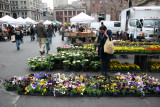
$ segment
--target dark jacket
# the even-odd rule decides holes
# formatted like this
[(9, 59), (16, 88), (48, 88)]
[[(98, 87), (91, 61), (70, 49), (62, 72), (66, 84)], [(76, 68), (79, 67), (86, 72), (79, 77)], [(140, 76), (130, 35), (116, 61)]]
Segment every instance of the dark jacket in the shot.
[[(98, 51), (98, 56), (102, 58), (106, 55), (106, 52), (105, 54), (104, 52), (104, 47), (105, 43), (108, 38), (107, 38), (105, 35), (103, 39), (103, 34), (99, 32), (97, 44), (100, 44)], [(110, 40), (111, 40), (112, 36), (112, 31), (111, 30), (107, 30), (107, 34)], [(110, 58), (113, 58), (113, 55), (112, 55), (107, 54), (108, 55), (109, 55)]]
[(85, 29), (82, 27), (80, 27), (79, 30), (79, 32), (83, 32)]
[(15, 33), (15, 39), (18, 40), (22, 40), (23, 36), (22, 32), (20, 30), (16, 30)]
[(48, 36), (52, 36), (53, 29), (50, 27), (48, 27), (47, 32)]
[(38, 37), (39, 38), (47, 38), (47, 32), (44, 25), (40, 24), (36, 27), (36, 29)]

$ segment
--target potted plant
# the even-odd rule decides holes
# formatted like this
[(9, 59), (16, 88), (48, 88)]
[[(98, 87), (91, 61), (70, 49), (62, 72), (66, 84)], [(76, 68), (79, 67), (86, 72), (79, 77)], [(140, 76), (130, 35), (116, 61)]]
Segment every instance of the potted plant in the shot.
[(68, 72), (71, 64), (70, 60), (64, 60), (63, 63), (63, 67), (65, 72)]

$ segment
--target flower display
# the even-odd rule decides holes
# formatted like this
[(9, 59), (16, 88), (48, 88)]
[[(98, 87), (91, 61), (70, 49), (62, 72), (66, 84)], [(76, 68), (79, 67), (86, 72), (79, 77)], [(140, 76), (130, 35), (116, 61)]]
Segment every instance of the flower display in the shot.
[[(99, 70), (100, 72), (100, 59), (98, 58), (98, 54), (95, 52), (84, 51), (70, 52), (68, 51), (66, 52), (62, 51), (64, 52), (60, 52), (56, 55), (50, 54), (46, 57), (37, 57), (28, 59), (28, 64), (32, 70), (49, 70), (49, 67), (51, 67), (50, 70), (55, 69), (58, 65), (60, 69), (61, 68), (63, 67), (68, 69), (66, 70), (68, 71), (70, 67), (76, 71), (84, 70), (85, 71), (90, 71), (90, 70), (98, 72)], [(139, 66), (137, 65), (133, 65), (128, 63), (124, 63), (122, 64), (116, 60), (112, 60), (110, 66), (110, 70), (113, 71), (139, 71), (141, 70)]]
[(12, 77), (11, 79), (7, 80), (6, 81), (5, 86), (8, 91), (11, 88), (18, 91), (18, 94), (29, 95), (40, 95), (65, 96), (146, 96), (150, 95), (155, 96), (160, 95), (160, 84), (159, 80), (147, 75), (148, 74), (144, 74), (141, 76), (134, 74), (127, 73), (126, 75), (119, 73), (118, 73), (113, 76), (106, 76), (108, 77), (102, 76), (97, 76), (81, 75), (77, 75), (73, 74), (69, 75), (59, 74), (61, 73), (54, 74), (41, 72), (38, 74), (33, 74), (27, 75), (24, 77)]
[(126, 62), (121, 64), (120, 62), (116, 60), (112, 60), (110, 64), (110, 70), (113, 71), (111, 70), (116, 71), (139, 71), (142, 69), (137, 65), (135, 64), (133, 65)]
[(160, 71), (160, 61), (151, 61), (150, 64), (151, 69), (150, 67), (151, 71)]
[(157, 42), (144, 42), (146, 41), (142, 42), (136, 42), (122, 41), (117, 41), (119, 42), (114, 42), (114, 45), (117, 46), (131, 46), (135, 45), (133, 46), (146, 45), (159, 45), (159, 43)]
[[(158, 45), (115, 45), (115, 53), (119, 53), (126, 54), (126, 53), (131, 54), (136, 54), (134, 53), (141, 54), (160, 54), (160, 46)], [(57, 47), (57, 51), (59, 52), (60, 51), (76, 51), (74, 50), (78, 51), (76, 50), (83, 51), (94, 51), (95, 49), (95, 45), (93, 44), (82, 44), (84, 45), (80, 46), (81, 45), (75, 46), (75, 43), (74, 45), (66, 45), (61, 47)]]
[(153, 45), (155, 46), (151, 45), (149, 46), (138, 46), (140, 47), (130, 46), (132, 47), (127, 46), (121, 47), (123, 46), (119, 47), (121, 46), (117, 47), (115, 47), (115, 53), (128, 53), (132, 54), (136, 53), (141, 54), (154, 54), (158, 53), (159, 55), (160, 51), (160, 46), (158, 45)]

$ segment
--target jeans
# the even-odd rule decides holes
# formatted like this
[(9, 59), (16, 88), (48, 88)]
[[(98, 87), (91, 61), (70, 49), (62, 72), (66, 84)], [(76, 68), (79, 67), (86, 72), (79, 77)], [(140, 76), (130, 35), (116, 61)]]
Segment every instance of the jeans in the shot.
[(51, 43), (52, 43), (52, 35), (48, 35), (48, 42)]
[(54, 31), (53, 31), (52, 35), (55, 37), (56, 37), (56, 35)]
[(106, 55), (102, 55), (101, 60), (101, 73), (104, 74), (106, 73), (106, 75), (108, 71), (109, 73), (110, 67), (110, 60), (109, 55), (105, 54)]
[(35, 37), (34, 39), (34, 35), (35, 34), (31, 35), (31, 41), (34, 41)]
[(16, 40), (16, 43), (17, 49), (20, 48), (21, 40)]

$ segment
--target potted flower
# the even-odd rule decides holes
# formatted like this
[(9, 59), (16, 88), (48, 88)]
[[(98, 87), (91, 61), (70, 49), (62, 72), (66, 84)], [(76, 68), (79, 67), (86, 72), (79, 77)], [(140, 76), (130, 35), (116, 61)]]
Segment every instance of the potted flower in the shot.
[(84, 72), (88, 70), (89, 70), (89, 60), (87, 59), (83, 59), (81, 62), (82, 68)]
[(98, 72), (100, 69), (100, 61), (92, 61), (90, 64), (91, 69), (96, 72)]
[(64, 60), (63, 63), (63, 67), (65, 72), (68, 72), (71, 64), (70, 60)]
[(80, 60), (75, 60), (77, 61), (73, 61), (72, 64), (73, 70), (78, 71), (80, 71), (82, 69), (81, 62)]

